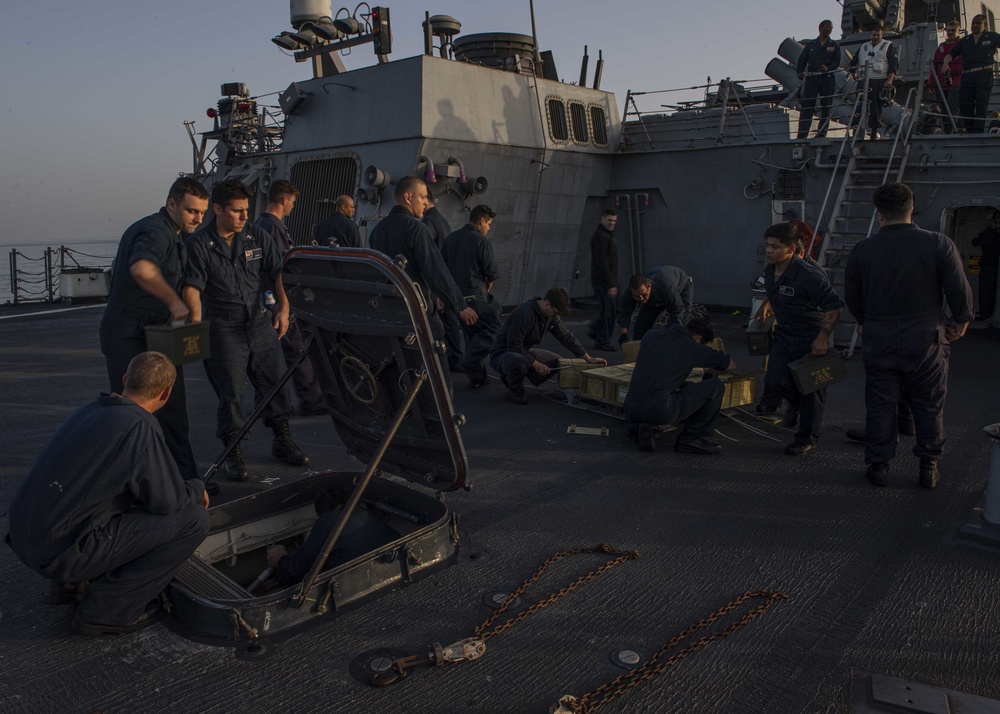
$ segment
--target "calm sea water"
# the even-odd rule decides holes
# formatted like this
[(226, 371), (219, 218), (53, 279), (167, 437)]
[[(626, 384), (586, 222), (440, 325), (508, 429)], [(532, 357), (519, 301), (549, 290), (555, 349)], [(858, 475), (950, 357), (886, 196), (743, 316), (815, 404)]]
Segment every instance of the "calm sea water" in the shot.
[(44, 256), (47, 249), (53, 249), (52, 262), (54, 270), (54, 279), (58, 298), (59, 268), (63, 263), (67, 268), (82, 267), (106, 268), (110, 267), (118, 247), (118, 239), (102, 239), (58, 244), (0, 244), (0, 252), (3, 256), (4, 262), (0, 272), (0, 304), (13, 302), (11, 256), (12, 252), (16, 252), (17, 270), (17, 278), (21, 300), (34, 300), (45, 296)]

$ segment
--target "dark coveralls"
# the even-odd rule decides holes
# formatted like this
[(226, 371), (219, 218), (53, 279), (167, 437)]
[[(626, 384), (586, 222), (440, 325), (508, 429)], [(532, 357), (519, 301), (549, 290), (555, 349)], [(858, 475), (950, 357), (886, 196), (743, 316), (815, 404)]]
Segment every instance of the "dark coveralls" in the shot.
[(962, 75), (959, 97), (959, 105), (965, 128), (970, 132), (987, 132), (986, 117), (993, 84), (993, 69), (996, 53), (1000, 46), (1000, 34), (985, 30), (977, 43), (974, 36), (970, 34), (962, 38), (952, 51), (952, 56), (962, 55)]
[(523, 394), (523, 382), (526, 377), (534, 386), (539, 386), (556, 373), (541, 375), (530, 367), (536, 360), (552, 368), (558, 367), (559, 355), (536, 347), (548, 331), (575, 357), (580, 358), (587, 354), (585, 349), (557, 316), (547, 317), (541, 311), (538, 305), (539, 298), (533, 298), (514, 309), (507, 318), (496, 337), (490, 357), (490, 365), (501, 377), (508, 389), (515, 394)]
[(492, 246), (489, 240), (471, 223), (447, 236), (442, 247), (442, 257), (461, 293), (478, 314), (477, 322), (472, 325), (462, 325), (465, 338), (465, 348), (459, 365), (469, 373), (485, 371), (482, 363), (489, 353), (501, 323), (501, 309), (495, 298), (487, 291), (486, 284), (495, 281), (499, 273)]
[(711, 368), (721, 372), (729, 368), (732, 357), (694, 340), (686, 328), (676, 323), (645, 332), (624, 404), (624, 415), (630, 431), (634, 431), (640, 423), (659, 425), (686, 423), (679, 437), (685, 439), (703, 438), (711, 435), (724, 398), (725, 386), (719, 379), (711, 378), (695, 383), (685, 383), (693, 368)]
[[(451, 369), (457, 369), (462, 359), (462, 325), (456, 314), (444, 309), (439, 315), (443, 325), (445, 343), (448, 349), (448, 364)], [(443, 249), (444, 241), (452, 231), (449, 223), (435, 206), (426, 210), (421, 221), (428, 229), (434, 245), (439, 252)], [(436, 296), (427, 296), (432, 300)]]
[[(869, 130), (873, 134), (879, 130), (882, 110), (880, 95), (887, 81), (887, 75), (898, 73), (898, 55), (894, 45), (889, 41), (883, 39), (874, 49), (869, 42), (864, 44), (854, 56), (851, 63), (851, 68), (857, 68), (860, 64), (867, 65), (869, 74), (867, 99), (868, 105), (868, 120)], [(885, 57), (887, 64), (886, 76), (878, 77), (873, 77), (872, 63), (877, 55), (878, 48), (885, 48)]]
[(795, 444), (817, 444), (820, 436), (825, 408), (826, 390), (821, 389), (807, 395), (801, 395), (797, 390), (788, 364), (811, 353), (813, 342), (823, 328), (825, 312), (841, 308), (844, 304), (837, 295), (825, 273), (820, 269), (794, 256), (783, 274), (776, 279), (774, 265), (767, 265), (764, 273), (766, 294), (776, 317), (776, 327), (769, 354), (766, 382), (799, 413), (799, 427), (794, 439)]
[(362, 245), (359, 228), (354, 221), (336, 210), (332, 215), (326, 218), (318, 224), (314, 230), (314, 244), (321, 246), (332, 246), (348, 248), (360, 248)]
[[(467, 307), (466, 301), (451, 276), (426, 226), (414, 217), (406, 207), (397, 205), (373, 229), (370, 236), (370, 246), (392, 258), (401, 254), (407, 259), (406, 272), (414, 282), (420, 285), (427, 302), (427, 315), (434, 338), (439, 341), (444, 335), (444, 326), (434, 306), (434, 296), (440, 298), (445, 306), (445, 311), (456, 314)], [(450, 371), (445, 369), (445, 374), (450, 384)]]
[(112, 625), (126, 625), (135, 621), (168, 583), (179, 566), (192, 554), (208, 532), (209, 516), (203, 505), (204, 483), (198, 479), (182, 479), (155, 416), (125, 397), (113, 395), (100, 397), (74, 412), (53, 436), (14, 495), (9, 511), (9, 543), (21, 561), (40, 575), (57, 582), (91, 581), (79, 606), (78, 616), (86, 621)]
[(599, 314), (591, 326), (596, 345), (611, 345), (612, 336), (618, 300), (607, 295), (609, 289), (618, 287), (619, 275), (617, 245), (613, 234), (602, 225), (598, 225), (590, 240), (591, 256), (591, 280), (599, 306)]
[[(259, 394), (266, 394), (281, 377), (283, 360), (271, 312), (263, 307), (261, 297), (264, 281), (273, 281), (281, 274), (281, 256), (273, 240), (258, 228), (248, 224), (234, 236), (230, 247), (219, 237), (215, 217), (206, 226), (190, 236), (187, 241), (189, 259), (184, 283), (201, 291), (204, 320), (210, 320), (211, 358), (204, 361), (208, 379), (219, 399), (216, 436), (226, 442), (244, 424), (243, 398), (247, 376)], [(292, 411), (287, 390), (281, 389), (264, 409), (264, 425), (270, 427), (288, 419)]]
[(981, 249), (981, 255), (979, 281), (979, 305), (980, 319), (989, 320), (994, 315), (997, 288), (998, 268), (1000, 264), (1000, 231), (994, 228), (987, 228), (972, 240), (972, 245)]
[[(350, 516), (325, 565), (324, 570), (332, 568), (369, 553), (399, 538), (399, 533), (372, 515), (362, 503)], [(281, 558), (275, 571), (275, 575), (280, 585), (287, 586), (301, 582), (321, 553), (329, 536), (333, 531), (342, 513), (342, 508), (324, 513), (317, 519), (303, 545), (292, 553)]]
[(879, 233), (857, 244), (850, 253), (845, 272), (847, 306), (863, 329), (863, 360), (866, 376), (866, 464), (888, 464), (895, 455), (897, 431), (895, 416), (897, 403), (904, 399), (912, 409), (916, 435), (913, 453), (919, 457), (939, 457), (945, 440), (943, 417), (950, 347), (945, 337), (942, 295), (956, 323), (965, 323), (973, 319), (971, 288), (965, 277), (960, 254), (950, 239), (939, 233), (923, 230), (910, 223), (884, 226)]
[(825, 136), (828, 128), (831, 107), (835, 90), (835, 72), (841, 63), (841, 53), (839, 44), (831, 38), (823, 45), (818, 38), (807, 44), (798, 59), (797, 74), (806, 74), (799, 97), (801, 108), (798, 129), (798, 139), (807, 138), (814, 114), (817, 97), (820, 104), (820, 120), (816, 136), (821, 137)]
[(633, 340), (640, 340), (651, 329), (660, 315), (667, 310), (671, 323), (687, 324), (693, 302), (693, 281), (682, 269), (672, 266), (663, 266), (649, 271), (646, 275), (651, 281), (651, 292), (647, 301), (641, 304), (632, 296), (630, 290), (623, 296), (618, 322), (619, 328), (628, 328), (636, 305), (640, 305), (633, 334)]
[[(158, 266), (165, 281), (178, 293), (181, 288), (186, 257), (186, 250), (178, 229), (163, 207), (159, 212), (142, 219), (129, 227), (121, 239), (113, 266), (110, 293), (100, 326), (100, 345), (106, 360), (111, 393), (120, 393), (123, 388), (123, 377), (132, 358), (146, 350), (145, 326), (166, 323), (170, 320), (169, 310), (161, 301), (141, 288), (130, 273), (131, 266), (140, 260), (147, 260)], [(168, 402), (154, 414), (161, 426), (168, 447), (185, 479), (200, 478), (190, 442), (183, 366), (177, 366), (177, 377)]]
[[(324, 405), (322, 390), (310, 358), (306, 356), (299, 364), (292, 377), (296, 394), (299, 400), (301, 413), (307, 414)], [(264, 211), (253, 224), (270, 235), (282, 257), (292, 246), (292, 241), (284, 223), (273, 214)], [(291, 364), (304, 349), (306, 336), (302, 331), (299, 323), (295, 318), (294, 314), (290, 314), (288, 329), (280, 342), (286, 361)]]

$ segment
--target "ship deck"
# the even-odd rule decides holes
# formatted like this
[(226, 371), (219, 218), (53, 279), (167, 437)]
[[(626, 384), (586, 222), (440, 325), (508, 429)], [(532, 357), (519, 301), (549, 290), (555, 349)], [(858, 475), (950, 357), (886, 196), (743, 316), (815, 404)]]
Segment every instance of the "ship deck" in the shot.
[[(498, 382), (473, 392), (457, 374), (454, 403), (469, 421), (463, 430), (473, 489), (446, 495), (448, 504), (461, 518), (462, 553), (458, 564), (269, 646), (267, 656), (248, 660), (231, 649), (193, 642), (161, 624), (134, 635), (85, 638), (71, 633), (72, 608), (41, 604), (47, 584), (0, 547), (0, 709), (6, 712), (259, 711), (330, 712), (545, 712), (563, 694), (581, 695), (627, 671), (610, 654), (626, 648), (648, 657), (681, 631), (747, 591), (776, 590), (789, 596), (741, 629), (708, 645), (601, 708), (606, 712), (838, 712), (857, 711), (852, 685), (865, 671), (1000, 701), (1000, 555), (954, 544), (955, 531), (970, 517), (985, 485), (992, 446), (981, 428), (997, 420), (995, 395), (1000, 393), (999, 333), (973, 330), (954, 348), (941, 485), (934, 491), (918, 489), (911, 438), (903, 437), (888, 489), (874, 489), (863, 479), (862, 446), (848, 442), (842, 432), (863, 422), (863, 374), (859, 356), (847, 362), (848, 380), (830, 389), (826, 429), (819, 450), (804, 460), (782, 455), (789, 433), (744, 414), (718, 422), (726, 453), (710, 458), (673, 453), (668, 435), (654, 454), (639, 453), (626, 436), (623, 422), (597, 413), (577, 411), (532, 391), (528, 408), (509, 404)], [(0, 533), (5, 532), (10, 496), (53, 431), (75, 408), (107, 387), (97, 336), (100, 307), (0, 320), (0, 407), (6, 455), (0, 464)], [(484, 603), (486, 593), (509, 592), (555, 551), (597, 543), (638, 550), (641, 557), (609, 571), (489, 641), (486, 655), (476, 662), (419, 670), (395, 686), (375, 689), (351, 676), (352, 661), (381, 648), (415, 654), (434, 642), (448, 644), (466, 637), (492, 612)], [(201, 468), (207, 468), (220, 448), (213, 436), (215, 399), (199, 365), (186, 368), (193, 443)], [(293, 434), (312, 457), (311, 470), (356, 469), (326, 417), (292, 420)], [(269, 434), (257, 426), (245, 450), (255, 481), (246, 485), (223, 482), (221, 498), (233, 498), (303, 474), (268, 457)], [(607, 559), (588, 555), (560, 563), (525, 595), (529, 606)], [(716, 315), (718, 328), (742, 370), (759, 363), (746, 355), (739, 317)], [(609, 437), (567, 434), (568, 425), (610, 427)], [(717, 631), (749, 610), (745, 606), (708, 631)], [(576, 333), (583, 333), (585, 312), (570, 316)], [(936, 707), (943, 693), (921, 693)], [(994, 700), (978, 711), (1000, 711)]]

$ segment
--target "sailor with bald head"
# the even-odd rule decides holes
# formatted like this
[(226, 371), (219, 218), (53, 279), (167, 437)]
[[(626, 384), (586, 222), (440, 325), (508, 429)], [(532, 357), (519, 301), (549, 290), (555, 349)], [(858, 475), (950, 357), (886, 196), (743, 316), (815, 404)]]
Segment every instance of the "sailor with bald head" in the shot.
[(352, 197), (346, 194), (340, 196), (336, 199), (334, 213), (319, 223), (314, 230), (314, 244), (322, 246), (332, 246), (348, 248), (358, 248), (362, 247), (359, 228), (353, 219), (355, 212), (355, 203)]

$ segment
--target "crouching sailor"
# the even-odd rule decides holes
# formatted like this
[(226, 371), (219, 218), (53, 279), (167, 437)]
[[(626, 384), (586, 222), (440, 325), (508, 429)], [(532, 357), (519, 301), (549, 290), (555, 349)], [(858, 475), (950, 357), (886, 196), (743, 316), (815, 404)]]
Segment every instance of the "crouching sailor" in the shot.
[[(268, 566), (275, 570), (275, 575), (280, 585), (285, 587), (302, 581), (324, 549), (327, 540), (342, 516), (346, 499), (340, 489), (330, 486), (317, 497), (315, 506), (318, 518), (303, 545), (290, 554), (283, 544), (269, 547), (266, 554)], [(364, 504), (359, 504), (347, 521), (344, 528), (324, 566), (324, 570), (332, 568), (369, 553), (399, 538), (400, 534), (389, 526), (377, 519)]]
[(712, 324), (702, 318), (691, 318), (685, 326), (674, 324), (648, 331), (643, 337), (627, 395), (624, 402), (624, 414), (630, 434), (638, 438), (639, 450), (654, 451), (653, 425), (685, 424), (674, 446), (677, 452), (711, 455), (721, 453), (721, 445), (707, 438), (712, 434), (725, 395), (725, 385), (713, 377), (700, 382), (686, 383), (687, 378), (695, 367), (705, 368), (706, 376), (731, 371), (737, 367), (731, 357), (704, 344), (714, 339)]
[[(63, 587), (62, 593), (84, 592), (72, 628), (84, 635), (133, 632), (156, 622), (159, 608), (149, 606), (205, 537), (209, 527), (208, 498), (201, 479), (183, 480), (154, 414), (168, 401), (176, 375), (175, 366), (161, 353), (144, 351), (129, 362), (122, 395), (103, 396), (75, 411), (53, 436), (18, 489), (10, 506), (8, 543), (24, 564)], [(79, 584), (90, 581), (85, 591)], [(60, 601), (73, 602), (73, 596)]]

